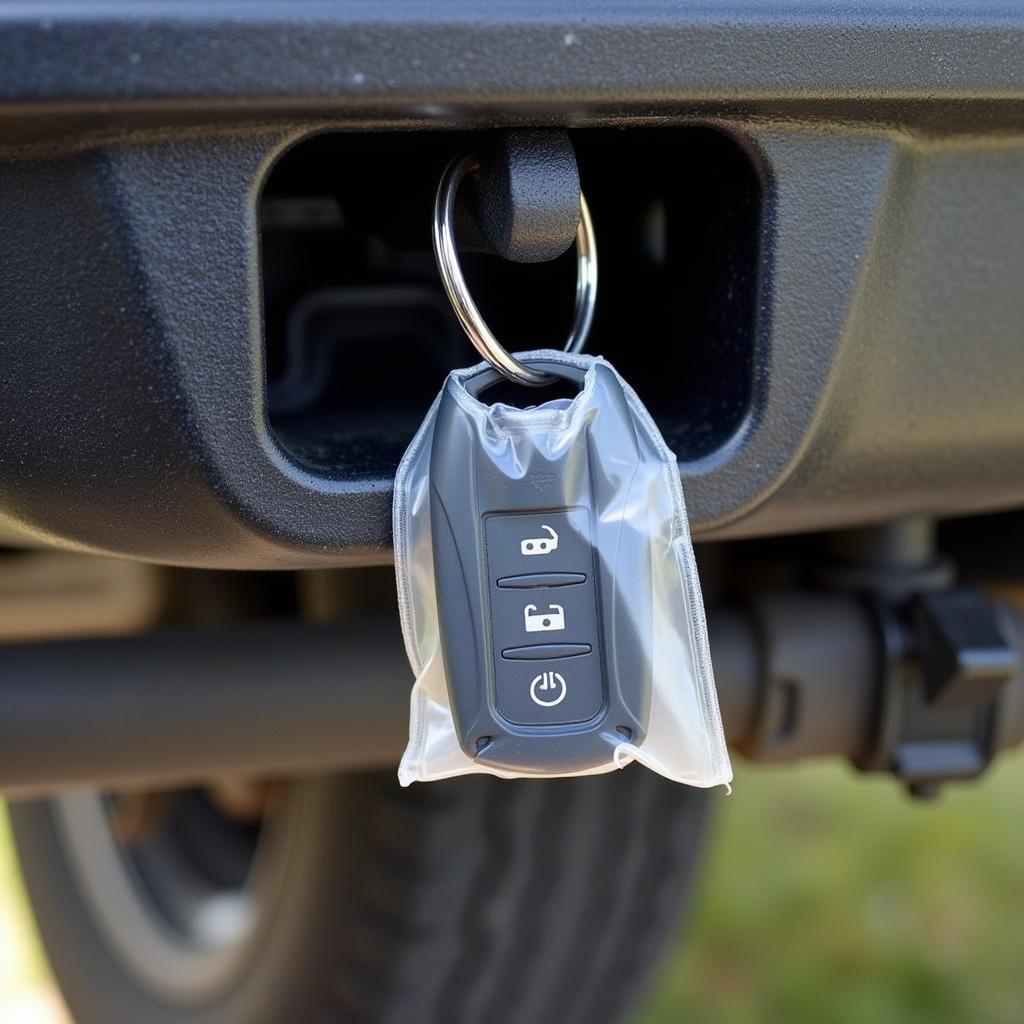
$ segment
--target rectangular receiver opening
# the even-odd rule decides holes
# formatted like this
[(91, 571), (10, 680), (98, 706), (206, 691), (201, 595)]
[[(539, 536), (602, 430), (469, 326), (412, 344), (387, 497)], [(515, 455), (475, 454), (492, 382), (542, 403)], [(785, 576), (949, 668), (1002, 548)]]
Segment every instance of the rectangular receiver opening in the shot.
[[(271, 170), (261, 198), (261, 218), (268, 414), (271, 429), (287, 454), (313, 473), (342, 480), (390, 478), (449, 369), (477, 362), (442, 292), (429, 242), (433, 194), (444, 165), (454, 154), (480, 144), (480, 135), (446, 132), (336, 134), (316, 136), (290, 149)], [(606, 356), (636, 388), (681, 461), (708, 457), (734, 435), (751, 408), (754, 375), (762, 185), (748, 154), (733, 139), (710, 127), (580, 129), (571, 133), (597, 236), (600, 267), (597, 311), (586, 350)], [(562, 345), (574, 299), (575, 260), (571, 252), (549, 263), (521, 266), (488, 255), (466, 254), (462, 261), (475, 298), (496, 335), (512, 350)], [(544, 392), (529, 392), (525, 401), (543, 400)]]

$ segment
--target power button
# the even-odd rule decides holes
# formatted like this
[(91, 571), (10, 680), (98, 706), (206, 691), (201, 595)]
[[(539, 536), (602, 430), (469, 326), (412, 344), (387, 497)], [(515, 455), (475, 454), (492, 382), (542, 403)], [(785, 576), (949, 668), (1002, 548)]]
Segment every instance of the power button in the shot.
[(548, 671), (537, 675), (533, 680), (530, 687), (530, 699), (539, 706), (545, 708), (555, 707), (562, 703), (567, 694), (567, 685), (564, 677), (561, 673), (554, 671)]

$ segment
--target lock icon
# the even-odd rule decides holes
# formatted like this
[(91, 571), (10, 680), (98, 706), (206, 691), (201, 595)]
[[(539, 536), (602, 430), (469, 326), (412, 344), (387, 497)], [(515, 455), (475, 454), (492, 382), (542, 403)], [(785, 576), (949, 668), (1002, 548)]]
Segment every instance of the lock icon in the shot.
[(534, 537), (523, 539), (521, 543), (521, 554), (525, 556), (549, 554), (558, 548), (558, 533), (548, 525), (542, 525), (541, 529), (547, 533), (549, 537)]
[(560, 631), (565, 629), (564, 610), (561, 605), (549, 604), (547, 612), (538, 612), (536, 604), (528, 604), (524, 609), (524, 622), (526, 632)]

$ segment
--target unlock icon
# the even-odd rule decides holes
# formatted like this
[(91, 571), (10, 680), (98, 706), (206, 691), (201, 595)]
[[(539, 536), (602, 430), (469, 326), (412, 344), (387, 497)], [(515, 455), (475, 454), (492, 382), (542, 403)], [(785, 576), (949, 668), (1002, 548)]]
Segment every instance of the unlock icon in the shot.
[(526, 632), (560, 631), (565, 629), (564, 610), (562, 606), (553, 604), (549, 605), (547, 612), (538, 612), (536, 604), (528, 604), (524, 609), (524, 622)]

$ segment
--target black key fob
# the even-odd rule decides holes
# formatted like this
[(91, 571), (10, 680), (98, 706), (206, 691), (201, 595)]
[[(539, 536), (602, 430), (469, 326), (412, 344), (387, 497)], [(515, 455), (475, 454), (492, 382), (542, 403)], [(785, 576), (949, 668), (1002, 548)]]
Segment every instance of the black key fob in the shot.
[[(650, 608), (635, 607), (649, 571), (646, 540), (617, 525), (608, 513), (609, 495), (622, 493), (632, 461), (641, 459), (624, 393), (616, 376), (608, 367), (596, 366), (603, 436), (614, 426), (615, 458), (600, 461), (614, 466), (614, 480), (590, 458), (594, 441), (586, 423), (566, 431), (563, 411), (509, 409), (507, 430), (496, 436), (476, 430), (469, 410), (446, 388), (437, 411), (430, 461), (432, 547), (442, 654), (455, 725), (463, 751), (478, 762), (521, 773), (571, 773), (609, 763), (613, 748), (623, 743), (641, 744), (646, 734), (651, 692), (650, 638), (639, 634), (651, 624)], [(583, 385), (585, 371), (561, 363), (530, 360), (531, 365)], [(500, 378), (488, 367), (464, 382), (467, 393), (475, 397)], [(616, 585), (629, 578), (628, 595)]]

